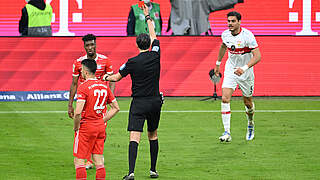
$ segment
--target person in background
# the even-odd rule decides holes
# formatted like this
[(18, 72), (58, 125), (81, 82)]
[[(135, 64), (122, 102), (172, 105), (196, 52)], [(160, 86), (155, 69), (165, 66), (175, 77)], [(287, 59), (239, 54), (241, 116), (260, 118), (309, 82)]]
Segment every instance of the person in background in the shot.
[(26, 0), (26, 4), (24, 8), (22, 9), (22, 13), (21, 18), (19, 22), (19, 32), (21, 36), (52, 36), (51, 19), (52, 21), (52, 8), (50, 4), (46, 4), (43, 0)]
[(171, 6), (171, 11), (169, 20), (168, 24), (167, 33), (172, 27), (172, 35), (201, 35), (205, 33), (207, 35), (213, 35), (211, 30), (211, 26), (209, 22), (209, 17), (210, 13), (221, 10), (229, 9), (234, 7), (237, 3), (243, 3), (245, 0), (170, 0)]
[[(128, 19), (127, 30), (127, 35), (130, 36), (137, 36), (142, 33), (148, 33), (148, 28), (146, 24), (145, 16), (142, 10), (137, 3), (136, 5), (132, 5), (130, 11)], [(150, 2), (150, 0), (143, 0), (145, 4), (148, 8), (150, 12), (150, 16), (153, 20), (153, 24), (155, 28), (156, 35), (161, 35), (162, 25), (162, 20), (160, 12), (160, 6), (158, 3)]]

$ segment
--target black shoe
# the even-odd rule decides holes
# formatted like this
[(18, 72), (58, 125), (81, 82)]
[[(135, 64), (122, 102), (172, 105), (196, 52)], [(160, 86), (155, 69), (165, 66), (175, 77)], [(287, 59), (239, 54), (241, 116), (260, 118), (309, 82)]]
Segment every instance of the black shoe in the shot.
[(150, 178), (158, 178), (159, 176), (158, 172), (156, 171), (154, 171), (150, 170)]
[(123, 177), (123, 180), (134, 180), (134, 173), (132, 173)]

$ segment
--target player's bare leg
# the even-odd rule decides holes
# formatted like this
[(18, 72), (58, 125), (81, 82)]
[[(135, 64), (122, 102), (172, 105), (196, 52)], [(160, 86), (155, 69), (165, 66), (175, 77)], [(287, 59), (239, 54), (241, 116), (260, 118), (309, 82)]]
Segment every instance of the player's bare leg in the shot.
[(85, 159), (80, 159), (76, 157), (74, 159), (74, 163), (76, 171), (76, 179), (86, 179), (87, 177), (87, 175), (85, 165)]
[(153, 178), (158, 178), (158, 172), (156, 171), (156, 167), (158, 152), (159, 147), (158, 142), (157, 130), (150, 132), (148, 130), (148, 137), (150, 145), (150, 156), (151, 160), (150, 177)]
[(102, 154), (92, 154), (92, 157), (94, 161), (94, 163), (96, 167), (96, 180), (104, 180), (106, 176), (106, 173), (104, 165), (104, 158)]
[(248, 122), (248, 127), (246, 136), (246, 140), (252, 140), (254, 137), (254, 113), (255, 109), (254, 104), (252, 100), (252, 97), (243, 97), (244, 102), (246, 111), (246, 115)]
[(223, 121), (224, 130), (225, 130), (222, 136), (219, 137), (219, 140), (223, 142), (223, 141), (227, 142), (231, 141), (231, 137), (230, 132), (231, 134), (230, 127), (230, 121), (231, 117), (230, 102), (231, 98), (234, 91), (232, 88), (222, 88), (222, 96), (221, 109), (222, 123)]
[(137, 131), (130, 131), (130, 136), (129, 153), (129, 171), (128, 175), (124, 176), (123, 179), (126, 180), (130, 180), (134, 179), (134, 171), (135, 165), (138, 149), (139, 141), (140, 143), (141, 132)]

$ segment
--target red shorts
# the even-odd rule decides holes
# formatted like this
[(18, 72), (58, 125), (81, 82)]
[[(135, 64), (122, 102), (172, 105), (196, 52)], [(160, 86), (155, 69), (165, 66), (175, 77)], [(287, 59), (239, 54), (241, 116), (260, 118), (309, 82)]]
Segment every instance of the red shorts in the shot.
[(105, 127), (104, 125), (102, 126), (97, 126), (99, 127), (92, 126), (80, 127), (80, 128), (75, 134), (73, 150), (73, 155), (78, 158), (81, 159), (85, 159), (89, 158), (92, 154), (103, 154), (104, 149), (105, 131)]

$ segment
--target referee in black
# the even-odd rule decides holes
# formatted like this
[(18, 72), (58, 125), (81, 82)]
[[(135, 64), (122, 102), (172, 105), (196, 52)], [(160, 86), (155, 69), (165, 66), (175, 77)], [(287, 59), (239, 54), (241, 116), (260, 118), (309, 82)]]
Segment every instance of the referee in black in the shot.
[[(158, 142), (157, 129), (159, 124), (161, 108), (163, 102), (163, 98), (159, 91), (160, 65), (160, 49), (159, 42), (156, 38), (154, 27), (152, 23), (147, 6), (142, 7), (144, 13), (146, 22), (148, 25), (150, 35), (144, 33), (137, 36), (136, 41), (137, 46), (140, 52), (137, 56), (131, 58), (124, 64), (120, 68), (119, 73), (109, 76), (107, 75), (103, 78), (107, 81), (111, 81), (115, 82), (120, 80), (130, 74), (132, 81), (132, 100), (129, 114), (128, 131), (130, 131), (129, 158), (129, 173), (122, 179), (129, 180), (134, 179), (134, 171), (138, 148), (139, 143), (145, 120), (147, 120), (148, 130), (148, 135), (150, 146), (150, 155), (151, 159), (150, 178), (158, 178), (158, 173), (156, 170), (156, 165), (158, 153)], [(151, 51), (149, 51), (150, 45), (151, 43)]]

